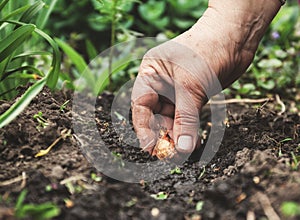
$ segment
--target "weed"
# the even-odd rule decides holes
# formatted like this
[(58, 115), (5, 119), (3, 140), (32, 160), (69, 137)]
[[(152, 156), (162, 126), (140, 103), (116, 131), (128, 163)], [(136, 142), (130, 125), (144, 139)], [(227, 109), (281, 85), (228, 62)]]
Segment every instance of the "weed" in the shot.
[(27, 190), (23, 190), (20, 194), (17, 200), (15, 207), (15, 216), (18, 218), (28, 218), (36, 220), (43, 220), (50, 219), (59, 215), (60, 214), (60, 210), (56, 205), (49, 202), (40, 204), (24, 204), (24, 201), (27, 194)]
[[(0, 3), (0, 10), (2, 17), (0, 23), (0, 38), (1, 36), (0, 47), (0, 98), (5, 99), (11, 99), (17, 95), (16, 86), (25, 85), (29, 82), (33, 83), (19, 99), (5, 112), (0, 117), (0, 128), (7, 124), (20, 114), (30, 102), (42, 89), (46, 85), (53, 89), (55, 88), (60, 70), (60, 53), (56, 44), (51, 37), (31, 23), (32, 20), (37, 13), (43, 9), (44, 3), (41, 1), (37, 1), (33, 4), (28, 1), (26, 6), (26, 1), (22, 1), (22, 6), (19, 1), (11, 1), (7, 0)], [(35, 56), (50, 56), (52, 61), (48, 68), (45, 68), (45, 71), (38, 68), (32, 60), (35, 60)], [(34, 48), (31, 44), (35, 45), (36, 41), (36, 35), (40, 41), (42, 39), (45, 41), (52, 47), (53, 51), (52, 54), (46, 51), (34, 50), (32, 51), (28, 48)], [(13, 8), (14, 5), (17, 9)]]
[(196, 211), (201, 211), (203, 207), (204, 203), (204, 201), (198, 201), (196, 205), (196, 209), (195, 207)]
[(286, 201), (281, 204), (281, 211), (284, 216), (288, 217), (292, 218), (290, 217), (295, 217), (300, 216), (300, 204), (297, 203), (292, 201)]
[(159, 192), (156, 194), (151, 194), (150, 196), (155, 199), (158, 200), (164, 200), (168, 198), (168, 194), (165, 192)]
[(37, 130), (40, 131), (42, 130), (40, 129), (45, 129), (49, 124), (49, 122), (43, 117), (43, 113), (41, 111), (39, 112), (33, 116), (34, 120), (35, 118), (38, 123), (38, 125), (36, 127)]
[(71, 101), (69, 100), (65, 101), (60, 107), (60, 111), (63, 112), (64, 112), (64, 111), (67, 106), (67, 104)]
[(170, 171), (170, 173), (171, 175), (176, 174), (182, 174), (182, 172), (180, 168), (176, 166), (175, 168)]
[(102, 177), (97, 175), (96, 173), (91, 173), (91, 179), (96, 182), (100, 182), (102, 179)]
[(292, 158), (292, 162), (291, 166), (292, 170), (296, 170), (294, 171), (298, 170), (298, 168), (300, 164), (300, 156), (296, 156), (292, 150), (291, 154)]
[(132, 199), (127, 202), (126, 202), (125, 206), (129, 208), (135, 205), (138, 201), (139, 200), (135, 197), (132, 198)]
[(202, 169), (202, 170), (198, 178), (199, 179), (201, 179), (204, 175), (206, 171), (206, 167), (204, 165)]

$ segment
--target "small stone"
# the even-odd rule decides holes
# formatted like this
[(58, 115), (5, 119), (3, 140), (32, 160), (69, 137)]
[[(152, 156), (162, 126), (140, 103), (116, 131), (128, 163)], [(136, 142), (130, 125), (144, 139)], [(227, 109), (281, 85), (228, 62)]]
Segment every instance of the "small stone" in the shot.
[(65, 176), (64, 175), (65, 170), (59, 165), (55, 166), (52, 168), (51, 176), (56, 177), (57, 179), (61, 179)]
[(253, 181), (255, 184), (259, 184), (260, 180), (260, 178), (256, 176), (254, 178), (253, 176)]
[(152, 207), (151, 214), (153, 217), (158, 217), (159, 213), (160, 215), (160, 210), (158, 208), (154, 207), (153, 209)]

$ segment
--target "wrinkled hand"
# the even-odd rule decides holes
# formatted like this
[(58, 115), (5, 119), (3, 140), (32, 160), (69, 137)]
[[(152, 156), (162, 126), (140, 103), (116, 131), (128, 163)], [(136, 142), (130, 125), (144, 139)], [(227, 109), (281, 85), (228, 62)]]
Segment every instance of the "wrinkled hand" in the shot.
[[(211, 0), (212, 4), (202, 17), (191, 29), (175, 38), (147, 52), (142, 61), (139, 72), (134, 85), (132, 95), (132, 103), (133, 123), (142, 149), (151, 152), (156, 143), (159, 127), (164, 127), (168, 129), (175, 143), (177, 151), (184, 153), (191, 153), (195, 148), (198, 141), (199, 115), (203, 106), (211, 96), (216, 94), (236, 80), (245, 71), (252, 61), (259, 42), (272, 18), (260, 17), (256, 13), (251, 17), (247, 11), (234, 11), (225, 15), (223, 11), (214, 9), (214, 4), (218, 7), (218, 1)], [(237, 20), (246, 15), (245, 20)], [(248, 4), (247, 1), (239, 1), (243, 4)], [(257, 15), (261, 19), (255, 19)], [(242, 5), (247, 9), (247, 5)]]

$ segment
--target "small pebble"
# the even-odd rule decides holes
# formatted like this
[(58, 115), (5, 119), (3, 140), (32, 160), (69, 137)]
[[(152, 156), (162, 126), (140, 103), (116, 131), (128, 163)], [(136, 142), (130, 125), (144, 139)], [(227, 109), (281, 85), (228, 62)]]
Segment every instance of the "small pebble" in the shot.
[(260, 182), (260, 178), (256, 176), (254, 178), (253, 176), (253, 181), (256, 185), (257, 184)]
[(153, 217), (158, 217), (159, 213), (160, 215), (160, 210), (158, 208), (154, 207), (153, 209), (152, 207), (151, 214)]
[(59, 165), (55, 166), (52, 168), (51, 176), (55, 177), (59, 179), (61, 179), (65, 176), (64, 175), (65, 170)]

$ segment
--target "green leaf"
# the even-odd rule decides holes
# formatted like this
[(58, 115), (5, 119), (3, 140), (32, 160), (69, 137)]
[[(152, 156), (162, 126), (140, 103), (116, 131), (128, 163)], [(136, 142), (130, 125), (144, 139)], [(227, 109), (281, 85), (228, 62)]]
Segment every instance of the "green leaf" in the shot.
[(49, 88), (54, 89), (57, 83), (59, 76), (60, 71), (61, 57), (59, 49), (57, 43), (48, 35), (44, 32), (37, 28), (36, 27), (35, 32), (41, 36), (49, 43), (53, 50), (53, 57), (50, 71), (47, 75), (47, 84)]
[(59, 46), (64, 52), (71, 60), (74, 65), (76, 66), (77, 70), (81, 73), (86, 69), (88, 65), (87, 64), (81, 55), (74, 50), (73, 48), (63, 41), (57, 38), (55, 38), (55, 40)]
[(155, 199), (158, 200), (163, 200), (167, 199), (168, 195), (166, 192), (160, 192), (156, 194), (151, 194), (150, 196)]
[(278, 59), (274, 58), (272, 59), (264, 59), (260, 61), (257, 65), (259, 66), (257, 67), (264, 68), (278, 68), (282, 66), (282, 61)]
[(164, 1), (157, 1), (151, 0), (146, 3), (140, 5), (138, 8), (139, 13), (143, 19), (149, 22), (153, 22), (155, 20), (159, 19), (165, 10), (166, 2)]
[(37, 14), (38, 11), (42, 9), (45, 4), (45, 3), (41, 1), (37, 1), (37, 2), (30, 6), (31, 7), (27, 9), (23, 14), (19, 20), (21, 22), (27, 23), (30, 22), (30, 21), (35, 14)]
[(12, 60), (21, 59), (25, 58), (29, 56), (41, 55), (42, 56), (47, 56), (51, 55), (51, 53), (47, 51), (27, 51), (29, 52), (25, 52), (17, 55), (12, 58)]
[(182, 29), (186, 29), (192, 26), (195, 22), (194, 20), (180, 19), (173, 18), (175, 19), (172, 20), (174, 24), (178, 27)]
[(255, 85), (251, 83), (247, 83), (243, 85), (242, 86), (238, 91), (239, 92), (242, 94), (247, 94), (252, 91), (256, 89)]
[(37, 20), (36, 25), (39, 29), (43, 29), (45, 26), (50, 15), (54, 9), (56, 4), (58, 0), (47, 0), (46, 2), (46, 4), (47, 2), (46, 7), (43, 8), (39, 14), (37, 19), (35, 20)]
[(7, 20), (12, 17), (20, 14), (27, 10), (30, 6), (31, 5), (26, 5), (24, 6), (19, 8), (11, 12), (1, 19), (1, 20), (5, 21), (3, 20)]
[(49, 202), (41, 204), (26, 204), (16, 211), (16, 216), (20, 218), (30, 217), (31, 219), (38, 220), (45, 220), (53, 218), (59, 215), (60, 213), (60, 209), (55, 205)]
[(81, 55), (74, 50), (73, 48), (63, 41), (57, 38), (55, 38), (55, 40), (59, 46), (70, 59), (75, 66), (79, 73), (83, 75), (84, 79), (86, 79), (86, 80), (90, 87), (94, 89), (95, 87), (95, 81), (94, 77), (87, 64)]
[(24, 94), (4, 113), (1, 115), (0, 116), (0, 128), (4, 127), (6, 125), (12, 121), (14, 119), (28, 106), (31, 101), (42, 89), (46, 82), (47, 78), (46, 77), (42, 79), (33, 84), (32, 86), (28, 88)]
[(262, 88), (266, 89), (267, 90), (272, 90), (275, 86), (275, 82), (271, 79), (264, 82), (262, 81), (258, 81), (258, 85)]
[(22, 206), (24, 201), (27, 194), (27, 190), (23, 190), (18, 197), (15, 207), (16, 210), (20, 209)]
[(86, 50), (90, 60), (94, 59), (98, 54), (96, 49), (93, 44), (88, 38), (85, 42), (86, 44)]
[(38, 69), (33, 66), (20, 66), (20, 67), (10, 70), (6, 71), (2, 76), (0, 80), (1, 81), (15, 73), (24, 71), (28, 71), (34, 73), (29, 75), (32, 75), (32, 77), (29, 77), (35, 79), (33, 78), (38, 77), (34, 75), (36, 74), (40, 76), (44, 76), (44, 74)]
[(182, 172), (180, 168), (176, 166), (175, 168), (170, 171), (170, 174), (182, 174)]
[(0, 4), (0, 13), (2, 10), (8, 2), (10, 0), (3, 0)]
[(196, 211), (201, 211), (203, 207), (204, 203), (204, 201), (198, 201), (196, 205)]
[(1, 62), (11, 55), (27, 38), (28, 37), (30, 36), (35, 29), (35, 26), (30, 24), (26, 25), (24, 25), (18, 28), (12, 32), (6, 37), (2, 40), (0, 42), (0, 62)]
[(286, 138), (282, 140), (279, 142), (281, 143), (293, 140), (292, 138)]
[(287, 202), (283, 202), (281, 206), (281, 211), (284, 216), (289, 217), (293, 217), (300, 216), (300, 204), (299, 204), (295, 202), (289, 201), (285, 201)]

